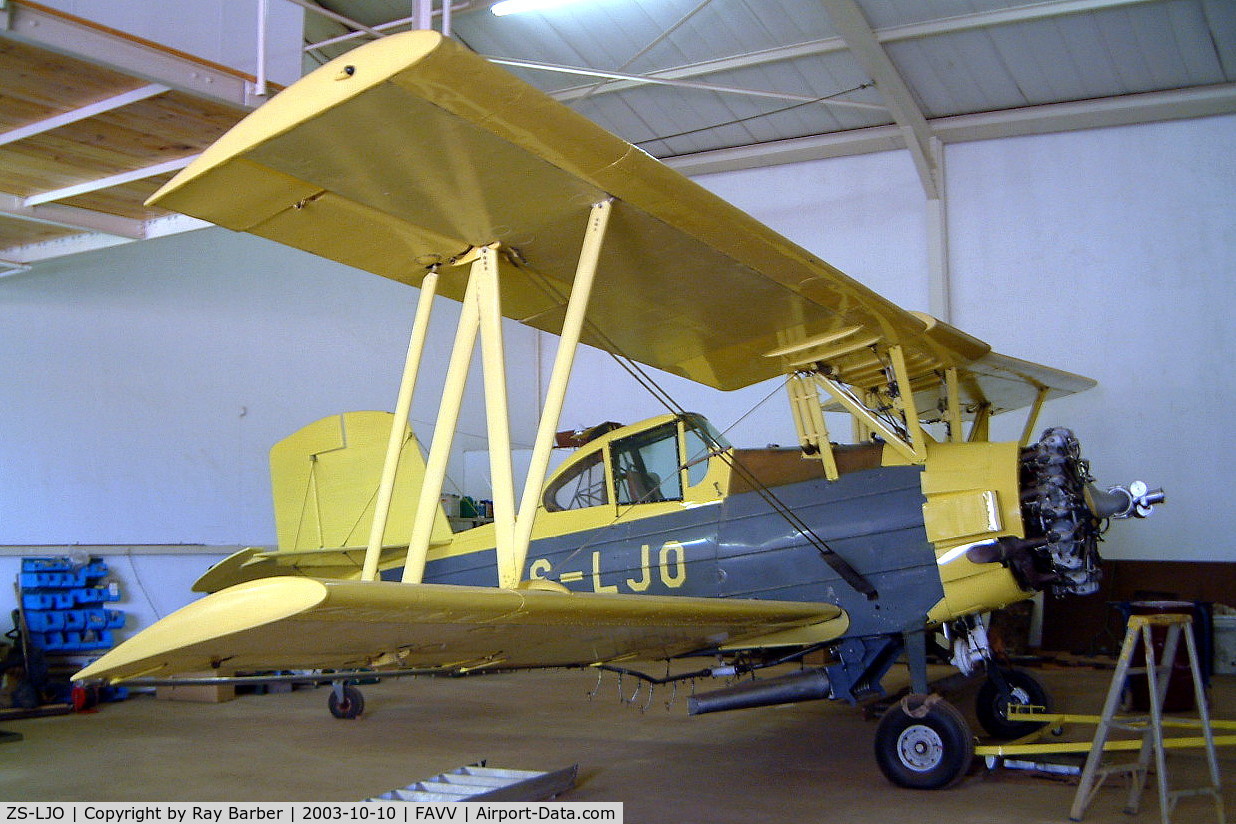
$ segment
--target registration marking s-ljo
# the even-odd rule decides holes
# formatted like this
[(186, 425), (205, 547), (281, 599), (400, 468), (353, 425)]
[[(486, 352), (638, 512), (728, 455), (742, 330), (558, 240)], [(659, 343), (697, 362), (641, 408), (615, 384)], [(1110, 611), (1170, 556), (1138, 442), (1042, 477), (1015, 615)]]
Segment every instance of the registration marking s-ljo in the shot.
[[(601, 551), (593, 551), (590, 575), (593, 592), (617, 593), (623, 590), (639, 593), (647, 591), (653, 583), (654, 575), (650, 545), (645, 544), (641, 546), (640, 574), (638, 578), (628, 577), (621, 583), (604, 583), (601, 565)], [(662, 544), (658, 552), (655, 574), (661, 585), (669, 589), (677, 589), (683, 586), (687, 579), (686, 549), (680, 541), (670, 540)], [(546, 580), (553, 567), (548, 559), (538, 559), (529, 566), (529, 574), (532, 579)], [(561, 572), (556, 578), (563, 584), (576, 583), (585, 579), (587, 573), (578, 570)]]

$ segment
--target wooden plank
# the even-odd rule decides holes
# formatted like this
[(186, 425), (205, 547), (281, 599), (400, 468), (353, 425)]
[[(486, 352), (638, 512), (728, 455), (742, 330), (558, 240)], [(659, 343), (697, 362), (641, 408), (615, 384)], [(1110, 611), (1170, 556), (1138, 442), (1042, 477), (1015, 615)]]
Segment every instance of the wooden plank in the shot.
[[(234, 125), (244, 112), (223, 103), (203, 99), (185, 92), (172, 91), (0, 146), (0, 192), (25, 197), (95, 180), (199, 153)], [(146, 85), (148, 81), (32, 45), (0, 38), (0, 133), (37, 123)], [(144, 221), (170, 214), (166, 209), (144, 207), (144, 201), (171, 176), (161, 175), (61, 201), (80, 208)], [(0, 225), (0, 249), (47, 241), (78, 234), (79, 230), (5, 217)]]
[(108, 189), (81, 195), (61, 201), (65, 205), (72, 206), (124, 217), (146, 220), (167, 216), (174, 213), (162, 208), (144, 206), (145, 202), (160, 186), (171, 178), (171, 174), (162, 175)]
[(78, 230), (42, 223), (19, 220), (12, 218), (0, 216), (0, 250), (21, 245), (44, 242), (77, 234)]
[(144, 85), (146, 81), (63, 55), (13, 41), (0, 39), (0, 75), (3, 79), (3, 103), (0, 107), (0, 124), (16, 126), (25, 124), (18, 117), (23, 114), (34, 113), (28, 122), (72, 110), (92, 102)]

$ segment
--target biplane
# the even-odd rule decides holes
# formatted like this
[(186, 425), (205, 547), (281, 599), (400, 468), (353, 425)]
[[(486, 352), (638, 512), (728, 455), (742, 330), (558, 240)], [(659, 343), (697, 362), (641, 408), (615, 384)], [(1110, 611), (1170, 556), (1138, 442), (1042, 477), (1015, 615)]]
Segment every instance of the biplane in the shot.
[[(1110, 519), (1146, 515), (1163, 494), (1142, 484), (1096, 488), (1072, 431), (1053, 427), (1031, 442), (1043, 403), (1093, 386), (1088, 378), (994, 353), (986, 344), (932, 317), (903, 310), (664, 165), (458, 44), (429, 31), (376, 40), (311, 73), (247, 117), (152, 198), (162, 206), (311, 252), (421, 289), (394, 412), (346, 413), (309, 425), (271, 450), (279, 549), (248, 548), (210, 568), (194, 587), (208, 594), (125, 641), (75, 677), (119, 681), (196, 672), (330, 671), (332, 713), (355, 718), (363, 706), (354, 671), (466, 673), (539, 667), (596, 667), (652, 680), (744, 676), (689, 701), (694, 714), (822, 698), (856, 701), (882, 694), (881, 680), (904, 654), (913, 693), (885, 715), (875, 734), (877, 761), (891, 781), (906, 787), (946, 787), (965, 773), (974, 749), (967, 721), (950, 703), (928, 695), (927, 647), (942, 632), (961, 671), (988, 670), (977, 715), (993, 733), (1015, 735), (1026, 722), (1005, 718), (1008, 703), (1044, 703), (1042, 690), (1026, 673), (994, 666), (982, 615), (1040, 592), (1087, 593), (1097, 588), (1099, 536)], [(666, 400), (667, 414), (631, 425), (606, 424), (578, 434), (576, 451), (551, 474), (549, 467), (575, 353), (581, 343), (726, 391), (781, 378), (801, 442), (795, 449), (736, 449), (703, 417)], [(493, 523), (453, 533), (441, 505), (448, 458), (478, 337), (481, 352), (493, 501)], [(505, 317), (560, 336), (524, 488), (514, 483), (502, 323)], [(407, 423), (434, 301), (439, 294), (462, 302), (431, 444), (423, 454)], [(1027, 408), (1022, 442), (990, 442), (989, 418)], [(654, 678), (638, 664), (683, 659), (689, 671)], [(837, 413), (849, 413), (850, 443), (835, 437)]]

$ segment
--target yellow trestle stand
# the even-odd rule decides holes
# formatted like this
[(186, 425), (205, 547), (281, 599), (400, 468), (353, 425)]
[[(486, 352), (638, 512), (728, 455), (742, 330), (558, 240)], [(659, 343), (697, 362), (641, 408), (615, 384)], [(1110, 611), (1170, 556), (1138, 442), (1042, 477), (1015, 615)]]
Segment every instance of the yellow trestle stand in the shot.
[[(1112, 775), (1126, 774), (1130, 776), (1130, 787), (1125, 812), (1133, 815), (1138, 811), (1153, 756), (1162, 824), (1169, 824), (1171, 813), (1180, 797), (1208, 795), (1213, 799), (1218, 823), (1225, 824), (1224, 809), (1213, 734), (1206, 703), (1195, 641), (1192, 631), (1192, 616), (1184, 614), (1130, 615), (1122, 650), (1070, 812), (1070, 820), (1079, 822), (1105, 780)], [(1211, 783), (1197, 788), (1169, 790), (1162, 716), (1170, 674), (1182, 634), (1185, 640)], [(1138, 717), (1116, 717), (1127, 675), (1144, 673), (1149, 681), (1150, 715)], [(1137, 761), (1101, 767), (1102, 756), (1111, 730), (1125, 730), (1140, 734), (1141, 744)], [(1156, 665), (1151, 631), (1154, 626), (1167, 627), (1167, 633), (1161, 659)], [(1144, 651), (1145, 668), (1131, 667), (1140, 641)]]

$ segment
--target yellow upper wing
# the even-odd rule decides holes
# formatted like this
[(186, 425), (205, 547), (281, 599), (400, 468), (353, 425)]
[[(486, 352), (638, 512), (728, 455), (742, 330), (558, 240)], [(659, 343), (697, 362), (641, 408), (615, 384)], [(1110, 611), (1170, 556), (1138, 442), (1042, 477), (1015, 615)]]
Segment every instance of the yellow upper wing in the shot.
[(74, 679), (121, 679), (223, 668), (228, 671), (387, 666), (460, 669), (587, 665), (625, 659), (661, 659), (701, 649), (761, 644), (822, 642), (840, 636), (849, 624), (844, 612), (831, 604), (681, 597), (597, 594), (384, 582), (332, 581), (279, 577), (243, 583), (196, 601), (151, 626), (75, 675)]
[[(735, 388), (784, 373), (794, 357), (767, 357), (767, 352), (840, 333), (848, 345), (864, 340), (904, 345), (914, 374), (973, 363), (989, 353), (987, 345), (967, 335), (931, 333), (932, 320), (907, 312), (626, 142), (459, 45), (432, 32), (413, 32), (382, 39), (355, 50), (307, 76), (245, 119), (151, 199), (159, 205), (272, 239), (409, 284), (419, 284), (428, 266), (453, 260), (472, 248), (499, 242), (507, 253), (501, 274), (504, 314), (540, 329), (558, 332), (590, 205), (607, 197), (615, 200), (601, 258), (585, 342), (722, 389)], [(465, 271), (445, 269), (439, 289), (450, 297), (462, 297)]]

